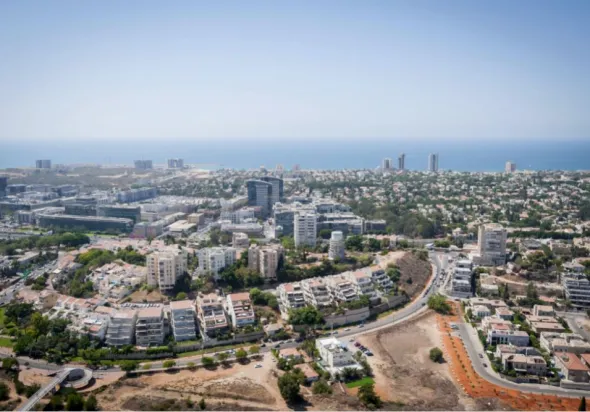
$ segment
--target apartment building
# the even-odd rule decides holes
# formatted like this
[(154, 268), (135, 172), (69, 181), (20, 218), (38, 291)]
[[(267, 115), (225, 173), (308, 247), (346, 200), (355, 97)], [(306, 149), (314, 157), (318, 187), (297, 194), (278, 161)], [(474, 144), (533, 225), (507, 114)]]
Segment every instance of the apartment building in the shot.
[(581, 336), (573, 333), (565, 333), (541, 332), (539, 342), (541, 347), (551, 353), (566, 352), (578, 354), (590, 353), (590, 343), (586, 342)]
[(182, 274), (187, 271), (188, 260), (187, 253), (185, 250), (171, 248), (164, 251), (158, 251), (152, 253), (146, 257), (147, 275), (147, 283), (151, 286), (157, 286), (162, 291), (167, 291), (173, 289), (177, 278)]
[(332, 373), (337, 372), (344, 368), (348, 368), (361, 369), (360, 365), (354, 360), (353, 353), (348, 350), (347, 346), (334, 337), (322, 339), (316, 339), (316, 345), (321, 361), (322, 366)]
[(507, 232), (505, 228), (498, 224), (484, 224), (479, 227), (478, 232), (478, 245), (477, 254), (473, 256), (477, 264), (488, 266), (500, 266), (506, 264), (506, 248)]
[(310, 305), (316, 307), (323, 307), (331, 305), (333, 300), (325, 280), (325, 278), (311, 278), (309, 279), (305, 279), (300, 282), (303, 290), (303, 294), (305, 302)]
[(487, 340), (488, 344), (492, 345), (505, 344), (510, 344), (516, 346), (528, 346), (530, 341), (529, 336), (526, 332), (522, 331), (515, 331), (508, 328), (497, 326), (493, 326), (488, 332), (487, 336)]
[(256, 321), (252, 303), (250, 299), (250, 294), (247, 292), (231, 294), (226, 296), (227, 304), (227, 311), (234, 327), (241, 327), (254, 324)]
[(580, 307), (586, 307), (590, 306), (590, 282), (584, 273), (566, 272), (561, 275), (561, 281), (564, 291), (567, 300), (571, 302), (573, 306)]
[(387, 292), (393, 288), (394, 284), (384, 270), (380, 269), (371, 272), (372, 281), (375, 287), (381, 289), (385, 292)]
[(282, 317), (285, 319), (288, 319), (289, 310), (293, 309), (297, 309), (306, 306), (303, 290), (302, 286), (300, 282), (295, 282), (291, 283), (280, 284), (276, 289)]
[(232, 234), (232, 247), (237, 248), (248, 248), (249, 246), (249, 238), (247, 234), (240, 232), (235, 232), (233, 233)]
[(196, 324), (195, 320), (196, 314), (193, 302), (189, 300), (183, 300), (181, 301), (173, 301), (170, 303), (171, 317), (171, 325), (174, 338), (177, 342), (196, 339)]
[(369, 299), (374, 300), (379, 299), (379, 296), (373, 284), (372, 275), (370, 271), (362, 271), (351, 272), (348, 273), (348, 276), (355, 290), (357, 296), (365, 295), (369, 297)]
[(329, 243), (329, 253), (328, 255), (330, 260), (344, 260), (345, 256), (345, 242), (343, 233), (340, 231), (332, 231)]
[(140, 309), (137, 315), (135, 333), (136, 341), (136, 345), (145, 347), (162, 345), (164, 341), (164, 318), (163, 307), (160, 306), (156, 307), (151, 307)]
[(199, 274), (208, 272), (213, 274), (216, 280), (218, 278), (218, 274), (222, 269), (235, 263), (236, 259), (236, 249), (232, 247), (212, 247), (198, 250), (197, 255), (199, 264), (198, 269)]
[(199, 325), (202, 336), (206, 336), (213, 337), (219, 333), (223, 333), (228, 330), (229, 326), (223, 305), (223, 299), (215, 293), (208, 294), (199, 294), (196, 301)]
[(277, 272), (280, 260), (283, 255), (284, 251), (283, 247), (280, 245), (270, 245), (264, 246), (252, 245), (248, 250), (248, 264), (249, 268), (260, 273), (263, 278), (267, 281), (276, 281), (277, 277)]
[(543, 357), (538, 355), (534, 355), (528, 356), (524, 354), (511, 354), (502, 359), (504, 367), (508, 370), (512, 369), (519, 373), (523, 373), (533, 375), (542, 376), (546, 375), (547, 369), (547, 364)]
[(296, 247), (305, 246), (315, 247), (317, 234), (317, 215), (313, 212), (297, 212), (294, 217), (294, 239)]
[(135, 336), (135, 332), (137, 313), (135, 310), (121, 310), (111, 314), (108, 324), (106, 338), (106, 344), (109, 346), (121, 346), (133, 344)]
[(349, 302), (358, 299), (359, 295), (357, 291), (359, 289), (357, 284), (351, 280), (350, 276), (344, 274), (327, 277), (327, 283), (328, 287), (333, 300), (341, 302)]
[(575, 353), (559, 352), (553, 357), (555, 364), (555, 368), (560, 370), (563, 376), (562, 381), (565, 380), (578, 383), (586, 383), (590, 382), (590, 370), (580, 359)]

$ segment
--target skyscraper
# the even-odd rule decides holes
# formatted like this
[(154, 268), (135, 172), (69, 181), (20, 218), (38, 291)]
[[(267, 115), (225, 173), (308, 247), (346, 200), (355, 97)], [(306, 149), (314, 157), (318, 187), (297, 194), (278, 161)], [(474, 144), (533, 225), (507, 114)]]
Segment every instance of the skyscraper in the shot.
[(184, 168), (184, 160), (180, 158), (172, 158), (167, 160), (168, 168), (171, 169), (176, 169), (176, 168), (180, 169)]
[(401, 153), (398, 158), (398, 169), (401, 170), (405, 170), (405, 153)]
[(504, 265), (506, 262), (506, 250), (507, 232), (505, 228), (498, 224), (485, 224), (478, 227), (478, 252), (480, 260), (477, 264), (492, 266)]
[(307, 245), (314, 248), (316, 244), (317, 228), (317, 215), (313, 212), (301, 211), (303, 212), (296, 212), (294, 219), (294, 242), (296, 247)]
[(505, 172), (508, 173), (512, 173), (516, 171), (516, 163), (515, 163), (511, 161), (507, 161), (505, 165)]
[(44, 160), (36, 160), (36, 168), (39, 169), (51, 169), (51, 160), (47, 159), (42, 159)]
[(390, 170), (392, 167), (392, 162), (391, 158), (384, 158), (382, 162), (382, 170)]
[(152, 160), (135, 160), (134, 163), (135, 169), (140, 170), (148, 170), (153, 169), (153, 167)]
[(345, 257), (345, 243), (343, 233), (340, 231), (332, 231), (329, 243), (329, 259), (332, 260), (338, 259), (339, 260), (343, 260)]
[(270, 199), (270, 205), (269, 214), (272, 210), (272, 206), (276, 203), (280, 202), (283, 197), (283, 180), (279, 178), (270, 176), (264, 176), (260, 180), (270, 183), (272, 187)]
[(261, 213), (263, 218), (268, 217), (272, 209), (271, 202), (271, 198), (273, 189), (273, 185), (268, 182), (260, 180), (249, 180), (245, 183), (247, 184), (248, 202), (249, 206), (261, 206)]
[(430, 153), (432, 154), (429, 154), (428, 165), (428, 170), (431, 172), (436, 172), (438, 171), (438, 167), (439, 155), (434, 153)]
[(6, 195), (6, 191), (8, 178), (6, 177), (0, 177), (0, 198), (5, 197)]

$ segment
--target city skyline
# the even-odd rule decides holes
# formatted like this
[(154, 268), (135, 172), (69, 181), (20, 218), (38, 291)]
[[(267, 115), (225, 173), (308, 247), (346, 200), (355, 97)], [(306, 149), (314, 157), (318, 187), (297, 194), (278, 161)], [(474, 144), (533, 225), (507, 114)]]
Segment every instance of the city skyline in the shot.
[(415, 1), (323, 2), (276, 3), (257, 1), (247, 3), (178, 1), (164, 5), (157, 2), (75, 2), (5, 1), (0, 6), (0, 45), (5, 63), (0, 69), (0, 140), (6, 142), (28, 140), (124, 140), (169, 139), (204, 141), (211, 139), (327, 139), (352, 140), (368, 136), (381, 141), (392, 137), (423, 140), (458, 139), (473, 141), (478, 139), (559, 140), (588, 139), (590, 120), (585, 112), (590, 102), (590, 52), (587, 46), (590, 3), (584, 1), (460, 2)]

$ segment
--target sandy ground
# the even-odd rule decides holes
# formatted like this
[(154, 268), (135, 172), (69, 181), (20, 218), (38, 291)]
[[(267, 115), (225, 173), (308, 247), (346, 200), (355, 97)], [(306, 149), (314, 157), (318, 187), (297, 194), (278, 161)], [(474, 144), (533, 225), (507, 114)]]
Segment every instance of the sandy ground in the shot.
[[(288, 409), (281, 397), (276, 382), (271, 357), (267, 355), (263, 360), (245, 365), (236, 364), (226, 369), (221, 367), (212, 371), (201, 368), (194, 371), (184, 370), (173, 373), (160, 373), (132, 378), (125, 378), (102, 391), (98, 391), (97, 398), (102, 410), (143, 410), (176, 409), (185, 410), (199, 408), (196, 404), (202, 397), (206, 399), (207, 409), (226, 410), (283, 410)], [(263, 363), (263, 368), (255, 368), (256, 363)]]
[(153, 291), (149, 293), (145, 290), (142, 290), (134, 292), (127, 297), (122, 300), (126, 300), (131, 297), (130, 302), (137, 303), (145, 303), (143, 302), (155, 303), (162, 302), (166, 300), (162, 294), (158, 291)]
[(382, 330), (359, 338), (360, 342), (372, 350), (375, 356), (368, 358), (375, 374), (376, 390), (384, 401), (398, 404), (403, 410), (466, 410), (479, 409), (473, 403), (455, 383), (446, 364), (433, 363), (429, 358), (429, 352), (431, 348), (442, 345), (440, 332), (438, 331), (434, 313), (428, 312), (419, 318), (403, 325)]

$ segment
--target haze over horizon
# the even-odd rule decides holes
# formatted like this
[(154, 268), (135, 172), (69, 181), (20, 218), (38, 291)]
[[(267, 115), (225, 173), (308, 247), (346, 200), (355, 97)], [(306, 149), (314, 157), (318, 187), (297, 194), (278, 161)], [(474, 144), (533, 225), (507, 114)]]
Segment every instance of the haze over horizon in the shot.
[(256, 140), (281, 139), (413, 139), (546, 139), (577, 140), (590, 138), (590, 78), (590, 25), (590, 2), (584, 0), (558, 1), (403, 1), (241, 2), (233, 1), (195, 2), (182, 0), (164, 3), (153, 1), (50, 2), (25, 0), (0, 2), (0, 140), (4, 142), (28, 140), (73, 140), (231, 139)]

